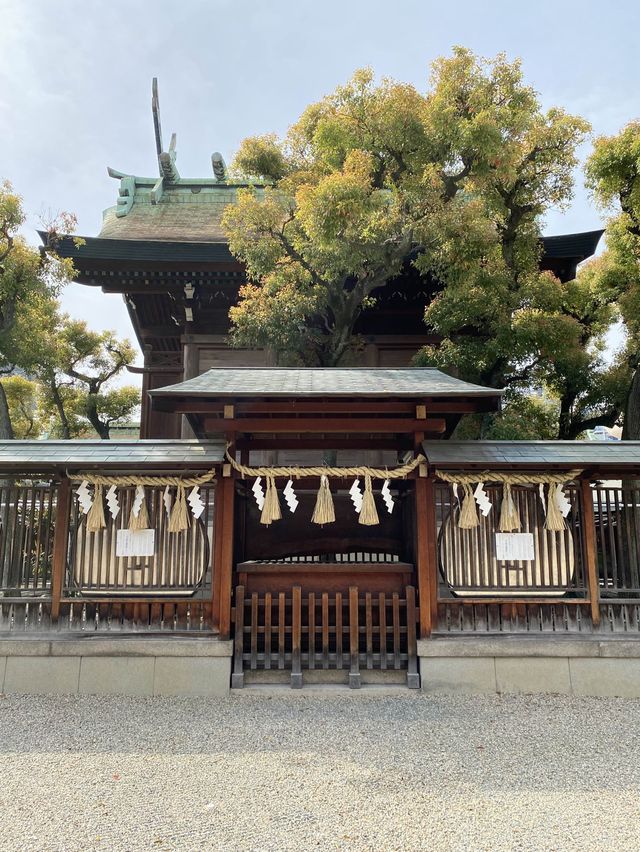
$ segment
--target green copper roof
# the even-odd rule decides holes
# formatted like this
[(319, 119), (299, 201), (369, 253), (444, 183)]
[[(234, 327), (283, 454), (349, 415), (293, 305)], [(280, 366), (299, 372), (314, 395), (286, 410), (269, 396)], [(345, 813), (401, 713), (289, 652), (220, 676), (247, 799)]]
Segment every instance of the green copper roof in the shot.
[(103, 222), (99, 237), (104, 239), (165, 241), (172, 242), (226, 242), (220, 223), (221, 217), (227, 205), (235, 202), (238, 185), (221, 184), (213, 180), (181, 180), (165, 188), (160, 198), (155, 201), (153, 180), (133, 178), (131, 204), (124, 216), (121, 204), (104, 210)]

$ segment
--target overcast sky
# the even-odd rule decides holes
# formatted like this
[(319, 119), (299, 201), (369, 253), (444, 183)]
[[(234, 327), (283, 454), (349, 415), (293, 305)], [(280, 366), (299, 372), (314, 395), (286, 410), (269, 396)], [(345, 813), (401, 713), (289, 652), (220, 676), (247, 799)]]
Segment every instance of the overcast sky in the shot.
[[(640, 113), (640, 4), (635, 0), (538, 0), (526, 4), (511, 0), (422, 0), (153, 0), (0, 0), (0, 178), (8, 178), (22, 195), (29, 215), (29, 239), (42, 213), (66, 210), (77, 213), (79, 234), (93, 236), (99, 231), (102, 210), (116, 202), (118, 183), (107, 176), (107, 166), (138, 175), (157, 175), (150, 105), (151, 77), (158, 76), (164, 138), (178, 132), (178, 167), (183, 177), (209, 176), (211, 151), (220, 150), (229, 161), (243, 136), (274, 131), (282, 134), (308, 103), (318, 99), (349, 78), (355, 69), (369, 64), (377, 72), (425, 88), (430, 62), (459, 43), (489, 57), (504, 50), (510, 58), (522, 57), (525, 77), (538, 91), (545, 107), (557, 105), (588, 118), (596, 135), (613, 133)], [(97, 328), (111, 328), (130, 336), (129, 319), (119, 297), (73, 284), (64, 295), (65, 309)], [(583, 189), (579, 178), (574, 201), (569, 211), (549, 214), (546, 234), (599, 228), (602, 220)]]

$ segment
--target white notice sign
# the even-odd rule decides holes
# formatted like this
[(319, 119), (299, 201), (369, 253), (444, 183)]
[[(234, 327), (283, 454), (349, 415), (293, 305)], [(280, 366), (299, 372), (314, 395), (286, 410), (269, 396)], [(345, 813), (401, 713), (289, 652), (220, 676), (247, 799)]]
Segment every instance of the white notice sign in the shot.
[(155, 551), (155, 529), (136, 530), (122, 529), (117, 531), (116, 538), (116, 557), (141, 556), (153, 556)]
[(535, 559), (534, 537), (532, 533), (495, 533), (496, 547), (496, 559), (502, 561), (515, 561), (522, 560), (529, 561)]

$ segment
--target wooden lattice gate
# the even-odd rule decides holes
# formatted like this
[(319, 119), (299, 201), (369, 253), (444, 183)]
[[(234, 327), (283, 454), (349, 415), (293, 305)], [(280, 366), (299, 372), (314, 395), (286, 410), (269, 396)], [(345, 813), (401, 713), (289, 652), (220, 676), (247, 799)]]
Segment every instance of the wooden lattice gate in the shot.
[(362, 591), (356, 586), (349, 587), (348, 593), (303, 593), (302, 587), (294, 585), (289, 591), (245, 593), (245, 586), (236, 587), (234, 612), (235, 624), (233, 688), (242, 688), (245, 671), (289, 670), (292, 688), (302, 688), (304, 670), (348, 670), (348, 680), (350, 688), (359, 688), (361, 684), (361, 670), (405, 670), (408, 688), (420, 687), (417, 659), (417, 610), (415, 588), (409, 585), (400, 593)]

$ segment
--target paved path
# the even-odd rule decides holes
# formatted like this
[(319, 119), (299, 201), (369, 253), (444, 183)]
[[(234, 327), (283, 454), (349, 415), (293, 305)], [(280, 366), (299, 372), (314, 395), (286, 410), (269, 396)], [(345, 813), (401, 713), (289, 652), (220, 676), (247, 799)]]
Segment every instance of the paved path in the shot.
[(634, 850), (640, 846), (640, 701), (546, 697), (426, 697), (419, 694), (309, 694), (285, 692), (271, 696), (238, 693), (225, 700), (5, 696), (0, 701), (0, 850), (286, 850), (471, 850)]

